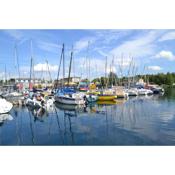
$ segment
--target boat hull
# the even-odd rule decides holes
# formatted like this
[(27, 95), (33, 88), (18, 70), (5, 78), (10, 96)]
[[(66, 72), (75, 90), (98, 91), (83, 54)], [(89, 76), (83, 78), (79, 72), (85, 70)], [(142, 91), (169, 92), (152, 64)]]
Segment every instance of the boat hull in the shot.
[(63, 97), (59, 96), (61, 97), (55, 97), (55, 101), (63, 104), (76, 105), (81, 105), (85, 103), (83, 99), (79, 99), (68, 97)]
[(26, 100), (26, 105), (31, 107), (34, 108), (41, 108), (42, 106), (40, 102), (35, 100), (29, 99)]
[(92, 103), (97, 101), (98, 100), (98, 96), (94, 95), (86, 95), (86, 98), (89, 103)]
[(138, 91), (138, 95), (152, 95), (154, 93), (150, 90), (144, 89), (139, 89)]
[(117, 97), (113, 95), (101, 95), (99, 96), (98, 97), (98, 101), (111, 101), (115, 99)]
[(97, 104), (100, 105), (113, 105), (117, 103), (115, 100), (110, 100), (112, 101), (107, 100), (105, 101), (97, 101)]
[(1, 99), (0, 102), (0, 114), (5, 114), (10, 112), (13, 106), (13, 104), (9, 102), (4, 99)]

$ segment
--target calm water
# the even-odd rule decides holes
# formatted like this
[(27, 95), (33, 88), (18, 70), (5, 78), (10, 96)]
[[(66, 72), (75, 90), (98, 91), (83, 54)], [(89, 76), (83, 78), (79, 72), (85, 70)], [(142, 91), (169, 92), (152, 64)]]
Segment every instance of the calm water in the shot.
[(122, 100), (118, 100), (116, 105), (110, 104), (105, 105), (103, 104), (94, 104), (85, 108), (76, 108), (72, 106), (61, 105), (57, 104), (55, 108), (51, 109), (42, 116), (36, 117), (36, 111), (31, 111), (25, 107), (22, 108), (14, 107), (9, 116), (7, 115), (0, 116), (0, 118), (8, 118), (4, 122), (0, 121), (0, 145), (175, 145), (175, 89), (170, 89), (162, 96), (157, 95), (146, 97), (136, 97), (130, 98), (126, 101)]

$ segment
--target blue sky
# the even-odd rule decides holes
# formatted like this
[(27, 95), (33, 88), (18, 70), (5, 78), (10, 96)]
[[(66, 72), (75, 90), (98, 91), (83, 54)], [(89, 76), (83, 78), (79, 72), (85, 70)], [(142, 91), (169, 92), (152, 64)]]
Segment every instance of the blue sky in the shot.
[[(108, 56), (108, 71), (111, 64), (112, 69), (118, 74), (120, 74), (120, 69), (122, 66), (123, 74), (127, 74), (132, 57), (137, 68), (137, 73), (142, 73), (175, 72), (175, 30), (132, 30), (126, 29), (128, 30), (0, 30), (0, 79), (4, 78), (4, 67), (6, 66), (8, 77), (13, 76), (13, 77), (17, 76), (17, 71), (15, 67), (14, 45), (17, 44), (17, 45), (21, 76), (27, 77), (29, 74), (30, 59), (31, 55), (30, 48), (30, 42), (32, 39), (33, 47), (33, 51), (35, 75), (37, 77), (43, 76), (48, 77), (47, 68), (45, 60), (48, 60), (52, 76), (52, 79), (56, 77), (61, 51), (62, 43), (65, 43), (66, 71), (66, 75), (68, 72), (68, 68), (70, 57), (70, 52), (73, 45), (74, 53), (74, 61), (72, 75), (86, 77), (87, 75), (85, 58), (87, 56), (90, 60), (90, 77), (104, 76), (105, 72), (105, 57)], [(41, 74), (42, 70), (44, 70), (44, 74)], [(88, 41), (89, 43), (89, 50), (88, 47)], [(112, 65), (112, 59), (114, 60)]]

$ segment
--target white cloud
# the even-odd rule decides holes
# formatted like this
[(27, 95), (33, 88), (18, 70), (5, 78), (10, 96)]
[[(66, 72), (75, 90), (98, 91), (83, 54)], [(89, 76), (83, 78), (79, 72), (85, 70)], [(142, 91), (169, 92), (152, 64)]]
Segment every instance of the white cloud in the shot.
[(107, 69), (107, 73), (110, 73), (111, 71), (115, 73), (116, 73), (116, 67), (114, 66), (109, 67)]
[(116, 60), (116, 64), (120, 66), (122, 68), (124, 68), (129, 67), (130, 63), (131, 65), (132, 59), (131, 57), (125, 57), (123, 58), (117, 58)]
[(39, 48), (46, 51), (55, 53), (59, 53), (61, 48), (61, 45), (49, 42), (42, 41), (38, 41), (37, 43)]
[(3, 78), (4, 78), (5, 74), (4, 72), (0, 72), (0, 77)]
[(159, 66), (148, 66), (149, 71), (150, 70), (157, 71), (159, 71), (163, 69)]
[(104, 56), (104, 57), (108, 55), (108, 54), (101, 50), (97, 50), (97, 51), (100, 55)]
[(79, 40), (81, 41), (77, 41), (75, 44), (75, 50), (80, 50), (86, 48), (87, 48), (88, 44), (88, 41), (86, 40)]
[(174, 40), (175, 38), (175, 32), (169, 32), (165, 34), (157, 41), (163, 41), (170, 40)]
[(34, 66), (34, 71), (39, 72), (44, 71), (48, 71), (48, 66), (49, 68), (49, 70), (52, 72), (58, 71), (58, 66), (56, 65), (52, 65), (48, 64), (48, 65), (45, 63), (40, 63), (35, 65)]
[(141, 36), (140, 35), (135, 38), (134, 39), (123, 42), (122, 44), (116, 47), (110, 51), (110, 54), (115, 55), (119, 55), (123, 53), (132, 54), (132, 56), (137, 57), (143, 57), (152, 55), (155, 51), (156, 44), (155, 46), (154, 42), (160, 34), (158, 31), (150, 31), (148, 32), (147, 32)]
[(132, 32), (132, 30), (117, 30), (113, 29), (115, 30), (99, 30), (95, 31), (95, 33), (97, 37), (100, 42), (105, 44), (109, 44), (113, 41), (117, 41), (117, 40), (121, 39), (121, 38), (131, 34)]
[(167, 51), (163, 50), (161, 51), (154, 57), (159, 58), (164, 58), (171, 61), (175, 60), (175, 57), (171, 51)]
[(30, 71), (30, 67), (28, 66), (21, 66), (20, 68), (20, 72), (29, 72)]
[(8, 30), (4, 30), (4, 32), (16, 40), (19, 40), (23, 38), (23, 33), (19, 30), (10, 29)]
[(82, 50), (87, 48), (88, 46), (88, 41), (90, 45), (95, 42), (96, 38), (94, 37), (86, 37), (88, 38), (83, 38), (76, 42), (74, 46), (75, 51), (79, 51), (78, 52)]

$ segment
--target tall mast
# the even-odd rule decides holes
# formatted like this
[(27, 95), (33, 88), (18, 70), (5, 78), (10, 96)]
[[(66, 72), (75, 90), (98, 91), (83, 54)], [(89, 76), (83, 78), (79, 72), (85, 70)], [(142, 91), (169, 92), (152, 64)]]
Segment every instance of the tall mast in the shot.
[(68, 79), (68, 85), (69, 87), (70, 79), (71, 69), (73, 56), (73, 46), (72, 48), (70, 62), (69, 70)]
[(49, 67), (48, 60), (46, 60), (47, 67), (49, 75), (50, 80), (52, 83), (52, 79)]
[(63, 46), (62, 49), (60, 59), (60, 63), (59, 64), (57, 77), (56, 86), (58, 86), (59, 75), (60, 73), (61, 65), (63, 54)]
[(113, 84), (114, 78), (114, 74), (113, 70), (114, 62), (114, 56), (113, 56), (111, 69), (112, 75), (111, 80), (112, 78), (111, 82), (112, 80), (112, 88), (114, 84), (114, 82)]
[(107, 56), (106, 56), (105, 69), (105, 84), (107, 90), (107, 79), (106, 81), (107, 77)]
[(7, 83), (7, 76), (6, 73), (7, 75), (6, 68), (6, 63), (5, 65), (5, 86)]
[[(15, 62), (17, 63), (17, 67), (18, 77), (20, 80), (20, 75), (19, 62), (18, 53), (17, 49), (17, 45), (15, 43)], [(16, 68), (16, 63), (15, 66)]]
[(65, 73), (65, 60), (64, 47), (64, 42), (63, 44), (63, 85), (64, 87), (64, 83)]
[(91, 65), (90, 61), (91, 61), (89, 56), (89, 52), (90, 42), (88, 40), (88, 52), (89, 64), (89, 71), (88, 78), (90, 83), (90, 63)]
[(29, 88), (30, 90), (30, 86), (32, 78), (33, 64), (33, 56), (32, 43), (32, 39), (31, 41), (31, 56), (30, 69), (30, 75)]
[(130, 83), (131, 69), (133, 65), (134, 67), (133, 60), (133, 56), (132, 58), (129, 65), (128, 72), (128, 76), (127, 74), (128, 78), (128, 90), (130, 87)]
[(97, 70), (97, 64), (95, 64), (95, 71), (96, 77), (98, 77)]
[(86, 67), (87, 79), (89, 79), (90, 71), (90, 58), (88, 61), (89, 48), (89, 40), (88, 43), (86, 56)]

